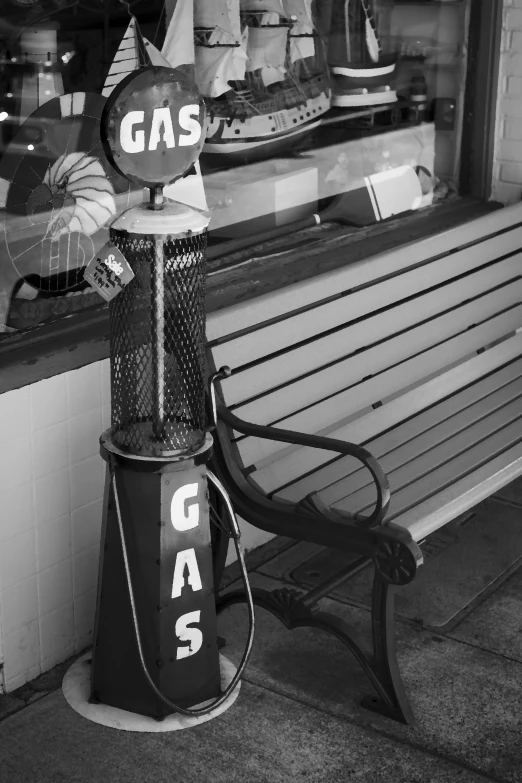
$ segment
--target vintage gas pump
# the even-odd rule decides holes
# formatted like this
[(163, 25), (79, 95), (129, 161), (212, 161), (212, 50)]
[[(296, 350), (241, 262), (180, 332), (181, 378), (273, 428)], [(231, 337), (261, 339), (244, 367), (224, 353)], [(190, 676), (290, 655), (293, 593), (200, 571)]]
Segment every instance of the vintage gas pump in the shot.
[(224, 709), (233, 701), (253, 640), (253, 606), (249, 604), (251, 626), (245, 655), (237, 670), (218, 653), (207, 480), (223, 495), (248, 591), (237, 526), (229, 499), (217, 478), (206, 468), (213, 439), (205, 428), (205, 257), (208, 216), (163, 197), (162, 188), (190, 171), (203, 146), (205, 121), (204, 106), (194, 86), (181, 72), (163, 67), (147, 67), (126, 76), (109, 97), (102, 119), (102, 137), (108, 158), (119, 172), (135, 183), (150, 188), (150, 202), (125, 211), (111, 224), (110, 243), (89, 274), (110, 300), (112, 426), (101, 437), (101, 454), (108, 465), (89, 699), (78, 711), (95, 720), (102, 706), (162, 721), (168, 716), (182, 716), (181, 728)]

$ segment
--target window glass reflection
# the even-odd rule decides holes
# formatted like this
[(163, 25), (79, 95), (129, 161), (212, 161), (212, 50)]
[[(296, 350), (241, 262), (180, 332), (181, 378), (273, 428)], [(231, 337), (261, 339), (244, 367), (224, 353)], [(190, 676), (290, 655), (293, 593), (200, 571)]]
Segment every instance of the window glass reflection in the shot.
[(106, 160), (100, 140), (100, 119), (105, 101), (121, 78), (148, 61), (190, 71), (207, 103), (208, 121), (201, 166), (165, 194), (201, 208), (211, 207), (210, 242), (212, 255), (259, 241), (277, 230), (290, 232), (323, 220), (359, 228), (410, 213), (458, 196), (461, 120), (465, 83), (468, 0), (176, 0), (138, 0), (129, 4), (136, 19), (130, 19), (125, 3), (110, 0), (8, 0), (0, 10), (0, 333), (34, 327), (103, 303), (83, 278), (84, 267), (108, 240), (108, 225), (117, 213), (143, 199), (143, 193), (119, 176)]

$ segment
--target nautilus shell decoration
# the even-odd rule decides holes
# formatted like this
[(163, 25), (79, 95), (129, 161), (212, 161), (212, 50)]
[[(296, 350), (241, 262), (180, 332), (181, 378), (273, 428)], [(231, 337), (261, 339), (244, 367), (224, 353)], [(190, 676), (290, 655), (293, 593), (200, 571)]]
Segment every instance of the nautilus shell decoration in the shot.
[(63, 304), (67, 293), (82, 293), (84, 287), (82, 270), (107, 241), (111, 219), (141, 196), (107, 161), (100, 138), (100, 119), (106, 99), (99, 94), (76, 92), (53, 98), (42, 105), (22, 124), (0, 161), (0, 207), (4, 207), (3, 220), (0, 224), (0, 333), (5, 330), (13, 290), (21, 278), (33, 288), (35, 296), (62, 296)]
[(47, 170), (42, 184), (35, 188), (28, 199), (28, 215), (44, 212), (50, 215), (46, 236), (52, 239), (58, 239), (64, 233), (79, 232), (89, 236), (99, 230), (116, 212), (113, 187), (98, 159), (82, 152), (76, 152), (61, 155)]

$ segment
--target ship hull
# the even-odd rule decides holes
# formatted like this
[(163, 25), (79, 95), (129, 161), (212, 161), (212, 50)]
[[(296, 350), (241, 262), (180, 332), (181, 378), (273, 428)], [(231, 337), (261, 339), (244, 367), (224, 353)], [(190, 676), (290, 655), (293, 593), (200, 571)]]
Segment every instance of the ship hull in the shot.
[(321, 122), (319, 118), (290, 131), (268, 137), (246, 137), (239, 141), (233, 141), (215, 142), (211, 140), (206, 141), (203, 147), (204, 162), (212, 166), (222, 166), (228, 163), (246, 164), (281, 155), (294, 147), (320, 126)]
[(281, 154), (294, 147), (320, 125), (322, 116), (330, 107), (330, 98), (323, 92), (321, 95), (307, 101), (299, 107), (274, 111), (270, 114), (258, 115), (245, 120), (215, 117), (211, 119), (203, 149), (205, 163), (214, 166), (221, 166), (227, 163), (245, 164), (265, 159)]

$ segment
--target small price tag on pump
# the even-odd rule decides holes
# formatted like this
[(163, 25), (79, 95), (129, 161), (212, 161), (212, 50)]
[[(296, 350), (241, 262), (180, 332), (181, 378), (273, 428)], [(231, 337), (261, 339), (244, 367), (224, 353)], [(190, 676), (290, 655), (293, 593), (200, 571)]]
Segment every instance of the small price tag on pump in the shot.
[(109, 242), (101, 250), (88, 264), (84, 273), (84, 277), (101, 295), (106, 301), (110, 301), (118, 295), (121, 291), (134, 277), (134, 273), (120, 250)]

